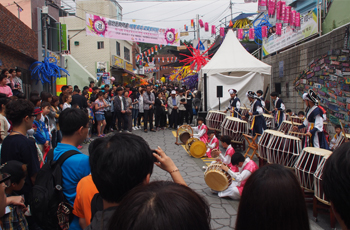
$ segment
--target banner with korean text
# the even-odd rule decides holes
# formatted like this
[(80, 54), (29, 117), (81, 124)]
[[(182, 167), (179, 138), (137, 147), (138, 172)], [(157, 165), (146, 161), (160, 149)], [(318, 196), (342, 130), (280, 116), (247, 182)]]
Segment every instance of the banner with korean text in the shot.
[(276, 35), (276, 33), (273, 34), (265, 40), (263, 40), (263, 55), (264, 57), (268, 55), (300, 41), (318, 33), (319, 33), (318, 16), (318, 11), (316, 7), (315, 9), (311, 11), (305, 15), (301, 17), (301, 30), (293, 30), (290, 26), (286, 26), (282, 28), (282, 35), (280, 36)]
[(180, 33), (178, 29), (170, 28), (162, 28), (140, 25), (135, 24), (102, 17), (96, 15), (90, 14), (86, 14), (86, 35), (97, 36), (121, 40), (125, 40), (137, 42), (157, 44), (175, 46), (180, 46)]

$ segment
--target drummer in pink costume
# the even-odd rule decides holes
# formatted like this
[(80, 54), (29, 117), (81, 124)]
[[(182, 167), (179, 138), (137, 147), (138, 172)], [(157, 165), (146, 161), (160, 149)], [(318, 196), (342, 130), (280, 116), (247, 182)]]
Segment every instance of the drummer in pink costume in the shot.
[(232, 183), (227, 189), (223, 191), (218, 193), (219, 198), (220, 197), (229, 197), (233, 199), (240, 199), (241, 196), (246, 182), (252, 173), (254, 173), (258, 168), (257, 164), (252, 160), (248, 157), (245, 159), (243, 155), (240, 153), (236, 153), (232, 156), (231, 161), (232, 165), (238, 166), (239, 172), (240, 173), (234, 172), (224, 165), (221, 166), (222, 169), (230, 174), (233, 179), (235, 179)]
[(208, 129), (207, 127), (204, 123), (204, 118), (202, 117), (200, 117), (197, 119), (198, 123), (198, 127), (192, 127), (193, 131), (197, 133), (198, 134), (194, 134), (193, 137), (200, 139), (202, 142), (207, 143), (208, 138), (207, 131), (208, 133)]
[(215, 149), (219, 150), (219, 141), (217, 137), (215, 136), (215, 132), (213, 130), (209, 130), (208, 133), (208, 138), (209, 136), (207, 143), (207, 150), (206, 155), (210, 158), (212, 158), (211, 153), (212, 150)]
[(221, 143), (222, 145), (226, 150), (224, 155), (220, 153), (219, 157), (216, 160), (216, 161), (221, 162), (227, 165), (232, 171), (237, 172), (238, 172), (238, 168), (237, 167), (232, 165), (231, 162), (231, 157), (235, 154), (235, 150), (234, 149), (231, 145), (231, 137), (226, 135), (225, 135), (221, 137)]

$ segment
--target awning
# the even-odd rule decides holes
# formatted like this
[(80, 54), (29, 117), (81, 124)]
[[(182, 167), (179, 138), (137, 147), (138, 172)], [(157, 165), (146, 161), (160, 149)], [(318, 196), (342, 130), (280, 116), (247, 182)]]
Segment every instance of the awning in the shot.
[(130, 74), (130, 75), (135, 76), (135, 73), (132, 72), (117, 66), (111, 66), (111, 71), (117, 71)]

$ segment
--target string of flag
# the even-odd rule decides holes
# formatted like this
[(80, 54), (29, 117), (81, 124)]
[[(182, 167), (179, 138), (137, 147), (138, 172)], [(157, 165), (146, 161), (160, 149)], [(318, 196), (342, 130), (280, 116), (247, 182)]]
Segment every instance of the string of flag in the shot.
[[(199, 18), (198, 23), (200, 27), (200, 28), (204, 28), (205, 32), (209, 32), (209, 28), (212, 28), (211, 29), (211, 33), (212, 35), (216, 35), (216, 27), (217, 26), (213, 25), (210, 27), (210, 26), (208, 22), (204, 22), (202, 21), (204, 20), (200, 19)], [(224, 31), (224, 27), (220, 27), (220, 35), (222, 38), (225, 34)], [(195, 29), (196, 24), (195, 23), (194, 19), (191, 19), (191, 28)], [(188, 27), (185, 23), (184, 28), (185, 29), (183, 30), (188, 31)]]

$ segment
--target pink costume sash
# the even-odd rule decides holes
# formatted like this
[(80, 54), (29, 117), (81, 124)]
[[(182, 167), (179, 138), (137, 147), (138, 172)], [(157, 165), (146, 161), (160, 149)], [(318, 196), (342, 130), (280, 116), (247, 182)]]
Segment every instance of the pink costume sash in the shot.
[[(258, 168), (257, 164), (252, 160), (250, 160), (245, 166), (242, 171), (247, 170), (251, 172), (252, 173), (254, 173)], [(240, 195), (242, 195), (242, 192), (245, 184), (248, 179), (248, 177), (246, 180), (242, 181), (241, 182), (240, 186), (237, 186), (237, 188), (239, 191)]]

